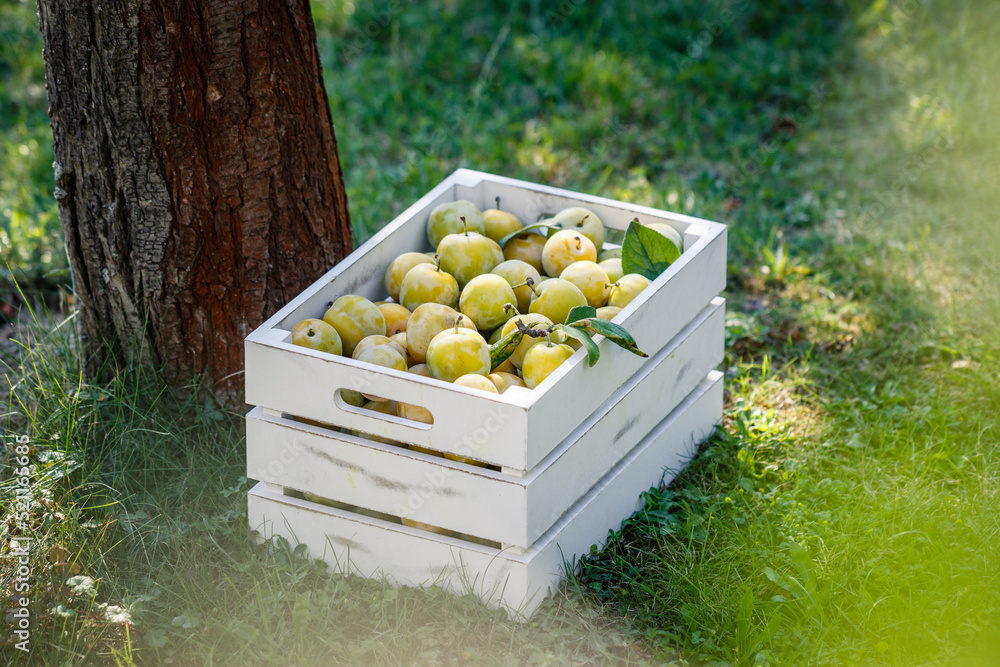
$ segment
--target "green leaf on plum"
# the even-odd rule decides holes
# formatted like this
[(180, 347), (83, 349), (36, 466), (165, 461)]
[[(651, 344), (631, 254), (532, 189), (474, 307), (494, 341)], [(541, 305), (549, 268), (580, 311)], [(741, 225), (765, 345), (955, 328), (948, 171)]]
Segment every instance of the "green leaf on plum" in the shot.
[(502, 249), (511, 240), (530, 230), (541, 229), (559, 228), (559, 223), (555, 222), (551, 220), (547, 220), (526, 226), (501, 238), (498, 242)]
[(569, 325), (579, 320), (590, 318), (596, 318), (597, 314), (596, 309), (590, 306), (574, 306), (569, 312), (566, 319), (565, 324)]
[(557, 328), (568, 336), (580, 341), (587, 350), (589, 366), (592, 366), (599, 360), (600, 352), (597, 344), (593, 341), (588, 332), (580, 328), (572, 326), (559, 325)]
[(654, 280), (680, 256), (680, 252), (671, 240), (654, 230), (641, 225), (636, 218), (630, 223), (622, 245), (621, 261), (624, 274), (636, 273), (644, 276), (650, 280)]

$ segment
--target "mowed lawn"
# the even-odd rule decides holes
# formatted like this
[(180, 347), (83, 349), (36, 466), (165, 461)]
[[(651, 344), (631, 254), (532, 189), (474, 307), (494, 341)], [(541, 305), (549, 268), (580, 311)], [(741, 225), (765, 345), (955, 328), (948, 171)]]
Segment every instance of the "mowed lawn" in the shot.
[[(330, 571), (287, 542), (255, 547), (246, 524), (245, 442), (241, 410), (216, 405), (196, 386), (168, 389), (153, 370), (129, 369), (105, 386), (85, 382), (68, 323), (24, 348), (0, 422), (10, 455), (20, 434), (32, 441), (32, 655), (15, 650), (12, 617), (0, 622), (0, 656), (20, 664), (465, 664), (1000, 665), (1000, 160), (999, 6), (985, 0), (957, 2), (668, 2), (313, 3), (354, 227), (359, 244), (459, 165), (714, 219), (729, 225), (725, 424), (670, 488), (636, 489), (647, 507), (609, 535), (606, 547), (578, 556), (570, 579), (527, 624), (436, 589), (400, 589)], [(7, 2), (0, 15), (0, 299), (19, 289), (35, 304), (67, 282), (51, 176), (52, 155), (34, 10), (31, 2)], [(11, 531), (16, 462), (0, 459), (4, 531)], [(0, 571), (6, 601), (14, 586), (15, 560), (5, 551)]]

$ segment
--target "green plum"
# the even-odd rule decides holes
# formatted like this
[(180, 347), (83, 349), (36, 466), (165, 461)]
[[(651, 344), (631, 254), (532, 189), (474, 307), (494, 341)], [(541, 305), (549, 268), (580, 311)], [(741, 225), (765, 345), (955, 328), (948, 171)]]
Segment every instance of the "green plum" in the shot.
[(325, 321), (319, 319), (311, 318), (297, 323), (293, 328), (291, 334), (292, 344), (336, 355), (341, 355), (343, 351), (342, 341), (336, 329)]
[(410, 311), (400, 304), (396, 303), (385, 303), (377, 305), (382, 312), (386, 322), (386, 328), (385, 335), (390, 337), (400, 332), (405, 332), (408, 320), (410, 316)]
[(386, 336), (376, 334), (364, 338), (357, 344), (352, 354), (352, 358), (357, 360), (364, 351), (372, 347), (383, 345), (389, 346), (397, 351), (405, 359), (406, 352), (405, 347), (400, 346), (397, 342)]
[(645, 276), (638, 274), (627, 274), (611, 286), (609, 297), (607, 305), (623, 308), (633, 301), (637, 295), (651, 283)]
[[(516, 330), (518, 321), (522, 322), (527, 328), (539, 328), (543, 326), (549, 326), (553, 324), (552, 320), (544, 315), (527, 313), (517, 315), (508, 320), (501, 330), (502, 337)], [(519, 369), (522, 367), (525, 354), (532, 347), (546, 339), (526, 335), (515, 348), (513, 353), (507, 359), (514, 367)]]
[(520, 377), (513, 373), (507, 372), (495, 371), (486, 377), (494, 384), (499, 394), (503, 394), (509, 387), (513, 386), (526, 387), (525, 383)]
[(544, 315), (557, 324), (564, 324), (570, 310), (574, 307), (587, 305), (587, 299), (577, 286), (566, 280), (556, 278), (544, 281), (537, 287), (528, 312)]
[(559, 365), (572, 356), (574, 352), (573, 348), (565, 344), (553, 344), (547, 340), (540, 344), (532, 347), (525, 356), (522, 372), (524, 382), (527, 387), (533, 389), (543, 382)]
[[(390, 345), (372, 345), (363, 351), (356, 359), (357, 361), (371, 364), (399, 371), (408, 371), (404, 357), (395, 349)], [(385, 402), (389, 400), (362, 392), (365, 397), (374, 402)], [(396, 411), (394, 406), (392, 412), (394, 415)]]
[(524, 313), (528, 312), (533, 291), (531, 286), (524, 284), (528, 277), (532, 279), (534, 286), (541, 282), (541, 277), (538, 271), (531, 265), (521, 260), (514, 259), (505, 261), (494, 268), (491, 273), (501, 276), (511, 286), (516, 297), (516, 304), (518, 311)]
[(621, 307), (611, 306), (605, 306), (597, 309), (597, 318), (602, 320), (611, 321), (622, 309)]
[(441, 263), (441, 269), (454, 276), (460, 288), (464, 289), (465, 285), (476, 276), (490, 272), (496, 264), (496, 256), (490, 241), (484, 236), (475, 232), (466, 232), (447, 235), (438, 246), (437, 250)]
[(499, 394), (500, 392), (492, 381), (483, 375), (473, 373), (461, 376), (454, 380), (454, 384), (487, 392), (488, 393)]
[(363, 297), (356, 295), (345, 295), (332, 302), (322, 319), (336, 329), (342, 341), (343, 353), (348, 356), (352, 355), (355, 347), (366, 336), (385, 333), (385, 319), (381, 311), (374, 303)]
[(597, 253), (594, 243), (585, 235), (575, 230), (563, 229), (552, 234), (544, 244), (542, 255), (542, 264), (547, 275), (555, 277), (559, 276), (565, 268), (574, 262), (583, 260), (596, 261)]
[(487, 238), (488, 241), (493, 251), (494, 255), (494, 267), (505, 261), (505, 259), (502, 248), (495, 240)]
[(532, 266), (540, 273), (544, 271), (542, 260), (542, 252), (546, 241), (546, 237), (533, 232), (527, 232), (510, 240), (502, 249), (506, 260), (521, 260)]
[(461, 233), (466, 230), (477, 232), (481, 234), (485, 231), (482, 215), (474, 203), (466, 200), (458, 200), (451, 202), (443, 203), (433, 209), (429, 217), (427, 229), (428, 239), (432, 247), (437, 248), (441, 241), (449, 234)]
[(604, 306), (607, 302), (609, 291), (608, 285), (609, 281), (608, 275), (604, 269), (593, 261), (585, 260), (572, 263), (563, 270), (559, 277), (572, 283), (584, 294), (588, 305), (597, 308)]
[(497, 241), (506, 236), (520, 229), (524, 226), (521, 220), (515, 215), (511, 213), (497, 209), (488, 209), (482, 212), (482, 216), (484, 223), (484, 234), (492, 240)]
[(451, 382), (464, 375), (472, 373), (485, 376), (491, 372), (491, 362), (487, 340), (476, 331), (454, 327), (440, 332), (433, 338), (427, 348), (426, 361), (434, 377), (443, 381)]
[(413, 365), (409, 368), (409, 372), (423, 377), (434, 377), (431, 373), (429, 368), (426, 363), (421, 363)]
[(617, 281), (624, 275), (620, 258), (608, 258), (598, 263), (605, 271), (607, 274), (609, 283)]
[(403, 279), (400, 292), (400, 304), (412, 312), (418, 307), (427, 303), (437, 303), (452, 307), (458, 304), (460, 287), (455, 277), (433, 264), (419, 264), (410, 270)]
[(366, 400), (359, 391), (345, 389), (341, 389), (339, 392), (340, 396), (346, 404), (356, 407), (362, 407), (366, 401)]
[(601, 251), (605, 238), (605, 231), (602, 221), (593, 211), (582, 207), (573, 207), (562, 210), (554, 216), (553, 220), (560, 228), (576, 230), (584, 234), (593, 244), (597, 253)]
[(406, 333), (405, 331), (389, 336), (390, 340), (397, 344), (402, 350), (408, 367), (413, 367), (416, 363), (410, 355), (407, 346)]
[(609, 259), (616, 258), (621, 259), (622, 249), (621, 247), (616, 247), (614, 248), (606, 248), (598, 254), (597, 262), (601, 263)]
[(452, 308), (440, 304), (428, 303), (417, 308), (411, 316), (406, 333), (407, 349), (412, 359), (418, 363), (425, 363), (427, 351), (430, 342), (438, 333), (446, 329), (454, 328), (457, 322), (461, 327), (477, 330), (470, 318), (463, 316)]
[(392, 261), (386, 271), (384, 279), (384, 286), (387, 292), (395, 302), (400, 302), (400, 290), (403, 279), (409, 270), (420, 264), (436, 264), (435, 260), (423, 253), (413, 252), (408, 252), (400, 255)]
[(474, 277), (470, 280), (461, 293), (459, 310), (465, 315), (472, 319), (478, 329), (484, 331), (490, 331), (504, 324), (514, 314), (505, 310), (504, 306), (509, 303), (513, 305), (516, 301), (516, 297), (511, 287), (503, 277), (493, 274), (485, 274)]
[[(428, 424), (433, 424), (433, 417), (429, 410), (421, 406), (399, 402), (397, 405), (397, 415), (402, 418)], [(425, 364), (417, 364), (410, 367), (409, 372), (418, 375), (425, 377), (433, 377), (430, 372), (429, 367)]]

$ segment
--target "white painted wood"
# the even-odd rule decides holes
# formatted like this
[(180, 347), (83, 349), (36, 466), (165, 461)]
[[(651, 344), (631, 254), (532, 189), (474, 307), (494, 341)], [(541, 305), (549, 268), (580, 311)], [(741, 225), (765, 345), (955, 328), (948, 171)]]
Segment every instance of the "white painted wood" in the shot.
[(248, 493), (249, 522), (263, 540), (278, 535), (308, 545), (310, 556), (323, 559), (336, 569), (369, 577), (384, 577), (394, 585), (439, 586), (460, 594), (472, 592), (492, 607), (501, 607), (522, 618), (528, 618), (563, 575), (563, 560), (587, 552), (591, 544), (602, 543), (608, 532), (639, 507), (641, 491), (664, 480), (668, 482), (696, 451), (696, 444), (708, 436), (722, 417), (722, 374), (714, 370), (703, 382), (559, 520), (554, 526), (523, 554), (514, 554), (443, 536), (434, 535), (389, 522), (323, 506), (268, 491), (262, 483)]
[[(580, 204), (591, 207), (608, 227), (624, 229), (635, 215), (644, 221), (664, 220), (684, 234), (687, 246), (681, 257), (615, 319), (634, 334), (640, 347), (651, 354), (660, 350), (725, 286), (725, 226), (716, 223), (639, 206), (466, 170), (458, 170), (252, 333), (246, 340), (246, 390), (248, 403), (388, 439), (462, 455), (513, 470), (529, 471), (642, 366), (642, 360), (602, 341), (602, 359), (599, 366), (590, 369), (580, 351), (543, 384), (531, 392), (508, 392), (499, 398), (432, 379), (380, 368), (290, 345), (290, 329), (299, 319), (322, 316), (328, 302), (350, 292), (374, 299), (382, 298), (382, 277), (390, 261), (403, 252), (428, 248), (424, 232), (429, 211), (440, 202), (469, 197), (482, 207), (493, 205), (493, 196), (501, 194), (503, 207), (531, 220), (531, 215)], [(333, 398), (337, 389), (364, 389), (368, 393), (422, 405), (434, 413), (435, 423), (431, 427), (389, 417), (377, 418), (340, 407)], [(548, 418), (554, 409), (566, 416), (559, 421)]]
[[(706, 374), (722, 360), (724, 332), (724, 300), (717, 297), (667, 345), (567, 436), (550, 455), (524, 476), (492, 471), (264, 414), (258, 407), (247, 418), (247, 476), (357, 506), (506, 544), (527, 547), (545, 532), (584, 493), (639, 442), (643, 436), (690, 393)], [(550, 418), (563, 418), (557, 411)]]

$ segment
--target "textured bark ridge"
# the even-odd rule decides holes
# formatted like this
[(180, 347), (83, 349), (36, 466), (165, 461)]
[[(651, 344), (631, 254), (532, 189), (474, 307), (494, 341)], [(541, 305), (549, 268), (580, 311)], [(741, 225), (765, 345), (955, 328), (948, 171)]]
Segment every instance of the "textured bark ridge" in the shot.
[[(204, 373), (217, 380), (243, 369), (243, 337), (352, 249), (346, 200), (308, 0), (99, 0), (38, 0), (55, 152), (56, 192), (78, 299), (83, 306), (81, 323), (92, 375), (134, 362), (161, 364), (183, 377)], [(218, 387), (226, 393), (239, 385), (238, 377)]]

